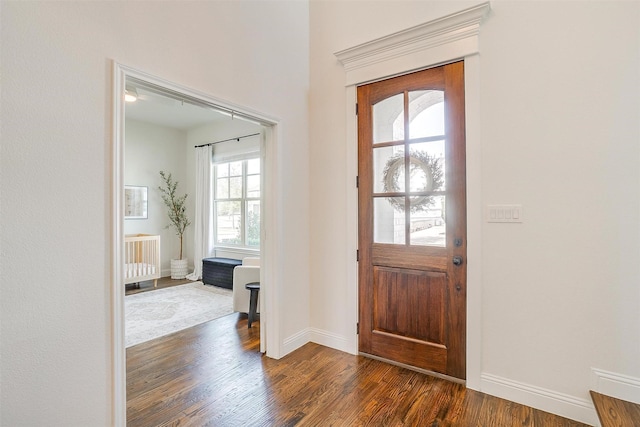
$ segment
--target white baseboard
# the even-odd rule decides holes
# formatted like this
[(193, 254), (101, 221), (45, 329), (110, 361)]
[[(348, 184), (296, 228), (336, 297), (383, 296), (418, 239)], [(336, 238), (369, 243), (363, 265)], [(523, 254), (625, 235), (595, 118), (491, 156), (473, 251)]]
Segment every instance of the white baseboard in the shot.
[(311, 341), (309, 337), (310, 335), (310, 328), (307, 328), (289, 337), (284, 340), (281, 355), (283, 356), (288, 354), (292, 352), (301, 347), (307, 343)]
[(301, 347), (307, 343), (311, 342), (351, 354), (357, 354), (353, 344), (348, 338), (319, 329), (315, 328), (307, 328), (285, 339), (283, 345), (283, 354), (287, 354)]
[(331, 348), (348, 353), (353, 354), (357, 353), (352, 342), (348, 338), (319, 329), (315, 328), (310, 328), (310, 341)]
[(481, 376), (481, 391), (488, 394), (548, 412), (574, 420), (593, 425), (599, 425), (597, 416), (593, 403), (589, 400), (526, 384), (489, 374), (483, 373)]
[(640, 378), (637, 378), (621, 374), (611, 372), (595, 368), (592, 368), (592, 390), (596, 392), (624, 400), (640, 404)]

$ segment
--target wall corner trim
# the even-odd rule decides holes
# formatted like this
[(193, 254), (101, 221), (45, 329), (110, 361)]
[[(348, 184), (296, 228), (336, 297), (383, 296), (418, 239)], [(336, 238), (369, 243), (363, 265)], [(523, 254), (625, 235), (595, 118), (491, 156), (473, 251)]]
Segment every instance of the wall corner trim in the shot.
[(274, 358), (278, 359), (296, 350), (311, 341), (310, 337), (311, 333), (310, 328), (306, 328), (284, 339), (282, 347), (282, 353), (277, 357)]
[[(483, 20), (489, 13), (491, 8), (489, 1), (428, 22), (334, 53), (344, 67), (347, 78), (347, 85), (362, 83), (376, 78), (378, 64), (392, 62), (397, 62), (401, 69), (411, 65), (407, 65), (407, 61), (426, 55), (430, 56), (429, 63), (451, 60), (451, 45), (457, 45), (457, 58), (477, 53), (478, 49), (477, 37), (479, 33), (480, 25)], [(444, 52), (439, 48), (446, 45), (446, 57), (440, 58)]]
[(310, 327), (302, 330), (285, 339), (283, 346), (283, 355), (286, 355), (292, 352), (310, 342), (314, 343), (340, 351), (352, 354), (357, 354), (357, 348), (354, 348), (353, 342), (349, 338), (324, 330)]
[(501, 377), (491, 374), (483, 373), (481, 376), (481, 392), (515, 402), (574, 420), (593, 425), (597, 425), (597, 416), (595, 409), (591, 400), (570, 395)]
[(354, 345), (354, 341), (346, 337), (324, 330), (316, 328), (309, 328), (310, 336), (310, 341), (323, 346), (328, 347), (354, 355), (357, 354), (357, 349)]

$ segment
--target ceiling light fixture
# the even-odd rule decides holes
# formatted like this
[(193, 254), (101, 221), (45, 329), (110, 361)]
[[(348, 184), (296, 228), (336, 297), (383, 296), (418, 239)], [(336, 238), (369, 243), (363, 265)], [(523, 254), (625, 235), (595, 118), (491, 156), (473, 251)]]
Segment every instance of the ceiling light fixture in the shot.
[(134, 102), (137, 100), (138, 96), (137, 92), (135, 88), (131, 89), (127, 89), (125, 90), (125, 94), (124, 96), (125, 102)]

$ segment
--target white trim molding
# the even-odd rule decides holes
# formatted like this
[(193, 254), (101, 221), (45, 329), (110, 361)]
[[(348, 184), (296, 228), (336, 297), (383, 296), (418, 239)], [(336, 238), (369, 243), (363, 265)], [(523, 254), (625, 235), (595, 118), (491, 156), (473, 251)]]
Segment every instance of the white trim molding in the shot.
[(466, 356), (466, 387), (476, 390), (480, 390), (480, 374), (482, 370), (482, 261), (483, 257), (482, 248), (483, 209), (482, 196), (482, 150), (480, 130), (480, 79), (479, 75), (480, 63), (480, 55), (474, 54), (464, 58), (465, 72), (466, 169), (467, 217), (467, 317)]
[(358, 190), (354, 182), (358, 173), (357, 125), (356, 116), (356, 105), (357, 93), (355, 85), (346, 87), (345, 110), (348, 118), (346, 122), (345, 147), (346, 172), (348, 179), (345, 180), (346, 210), (345, 224), (347, 232), (347, 238), (344, 250), (344, 256), (346, 260), (347, 302), (350, 309), (347, 319), (347, 325), (353, 326), (353, 333), (350, 338), (346, 351), (352, 354), (358, 354), (358, 346), (357, 325), (359, 318), (358, 293), (358, 264), (356, 255), (358, 247)]
[(282, 350), (281, 351), (284, 356), (292, 352), (306, 344), (312, 341), (310, 338), (311, 334), (311, 328), (306, 328), (283, 340)]
[(596, 392), (624, 400), (640, 404), (640, 378), (633, 377), (626, 375), (611, 372), (595, 368), (592, 368), (592, 390)]
[(353, 350), (350, 338), (317, 328), (313, 328), (309, 327), (285, 339), (283, 346), (283, 354), (287, 354), (301, 347), (309, 342), (311, 342), (351, 354), (356, 354)]
[(482, 391), (488, 394), (515, 402), (591, 425), (597, 425), (598, 419), (592, 402), (588, 399), (584, 399), (550, 390), (500, 377), (490, 374), (484, 373), (481, 375), (482, 381)]
[(346, 86), (381, 79), (396, 74), (424, 68), (425, 64), (435, 65), (464, 57), (478, 52), (478, 36), (481, 23), (490, 11), (490, 3), (486, 2), (466, 9), (359, 45), (334, 53), (338, 60), (343, 64), (346, 74)]
[(125, 90), (126, 80), (126, 70), (114, 61), (112, 65), (112, 99), (113, 105), (112, 114), (112, 174), (111, 203), (112, 207), (111, 220), (111, 279), (109, 283), (113, 284), (110, 290), (111, 295), (112, 365), (112, 419), (113, 425), (118, 426), (126, 425), (126, 359), (124, 309), (124, 216), (123, 212), (124, 198), (124, 108), (124, 102), (121, 98)]
[(318, 344), (348, 353), (354, 354), (351, 342), (347, 337), (342, 336), (317, 328), (309, 328), (308, 330), (309, 340)]
[(327, 347), (348, 353), (357, 354), (352, 350), (351, 341), (348, 337), (341, 336), (322, 329), (310, 327), (298, 332), (295, 334), (285, 339), (283, 345), (283, 354), (288, 354), (308, 343), (311, 342)]

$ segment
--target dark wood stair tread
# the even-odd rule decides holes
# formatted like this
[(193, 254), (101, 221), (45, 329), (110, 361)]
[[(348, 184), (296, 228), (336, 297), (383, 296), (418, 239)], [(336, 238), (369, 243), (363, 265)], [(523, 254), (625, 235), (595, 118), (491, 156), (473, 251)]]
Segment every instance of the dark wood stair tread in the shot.
[(603, 427), (640, 427), (640, 404), (630, 402), (615, 398), (592, 391), (590, 391), (591, 396), (593, 401), (600, 421)]

